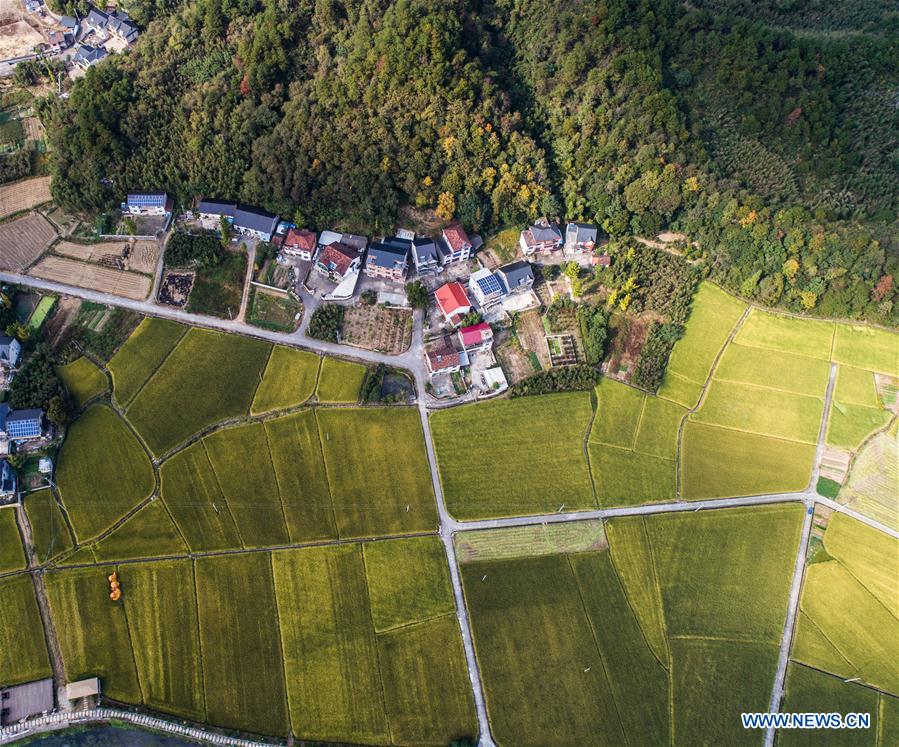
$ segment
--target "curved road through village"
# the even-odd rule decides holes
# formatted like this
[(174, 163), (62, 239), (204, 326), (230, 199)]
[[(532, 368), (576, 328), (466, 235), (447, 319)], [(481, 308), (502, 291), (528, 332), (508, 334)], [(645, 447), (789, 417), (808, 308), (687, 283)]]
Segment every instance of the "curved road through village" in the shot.
[[(318, 306), (318, 300), (303, 292), (302, 297), (306, 311), (300, 329), (293, 333), (279, 333), (252, 326), (238, 319), (228, 320), (193, 314), (178, 308), (160, 305), (150, 301), (135, 301), (108, 294), (14, 273), (0, 272), (0, 281), (71, 296), (202, 327), (260, 338), (271, 342), (364, 361), (406, 368), (412, 372), (416, 384), (418, 405), (440, 522), (439, 535), (444, 546), (451, 575), (456, 607), (479, 723), (481, 745), (493, 746), (481, 679), (472, 639), (453, 542), (453, 535), (458, 531), (577, 521), (680, 511), (692, 511), (799, 501), (807, 507), (796, 559), (778, 665), (770, 706), (772, 712), (779, 710), (799, 599), (815, 503), (846, 514), (899, 540), (899, 532), (850, 508), (814, 493), (818, 467), (816, 462), (811, 482), (806, 491), (627, 507), (477, 521), (458, 521), (449, 514), (445, 505), (428, 417), (425, 387), (428, 377), (423, 357), (422, 314), (415, 311), (412, 346), (404, 354), (393, 356), (344, 345), (316, 340), (305, 335), (311, 310)], [(60, 718), (39, 717), (26, 725), (31, 733), (66, 726), (66, 714), (58, 714)], [(824, 431), (832, 396), (835, 367), (831, 369), (818, 441), (818, 458), (823, 447)], [(194, 729), (191, 736), (219, 744), (251, 744)], [(180, 724), (150, 717), (143, 717), (153, 722), (152, 728), (178, 734), (184, 728)], [(96, 721), (119, 718), (123, 712), (100, 709), (93, 712)], [(774, 733), (772, 729), (766, 735), (766, 745), (773, 744)], [(16, 737), (0, 732), (0, 744)]]

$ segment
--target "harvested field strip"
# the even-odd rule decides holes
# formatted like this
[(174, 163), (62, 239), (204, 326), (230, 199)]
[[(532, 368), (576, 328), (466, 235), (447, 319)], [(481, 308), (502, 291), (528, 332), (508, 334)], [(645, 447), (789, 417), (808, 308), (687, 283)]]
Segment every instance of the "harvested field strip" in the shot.
[(49, 202), (52, 198), (50, 191), (51, 176), (42, 176), (6, 184), (0, 186), (0, 218)]
[(630, 607), (608, 553), (586, 553), (569, 556), (570, 561), (604, 666), (628, 742), (632, 744), (665, 744), (669, 734), (668, 675), (647, 644), (637, 620)]
[(206, 719), (201, 663), (202, 659), (197, 626), (197, 613), (192, 564), (190, 560), (173, 560), (130, 566), (123, 573), (123, 582), (127, 579), (127, 620), (145, 704), (151, 708), (200, 722)]
[(494, 560), (564, 553), (572, 553), (603, 550), (608, 547), (602, 520), (585, 520), (574, 522), (530, 525), (497, 529), (461, 532), (454, 535), (454, 541), (459, 561), (463, 563), (484, 560)]
[(116, 400), (123, 406), (127, 405), (153, 373), (159, 368), (187, 331), (188, 327), (166, 320), (146, 316), (107, 364), (112, 375)]
[(839, 363), (899, 377), (899, 333), (860, 325), (837, 324), (834, 341), (833, 360)]
[(742, 728), (740, 714), (747, 711), (764, 712), (768, 705), (777, 664), (778, 650), (776, 645), (739, 641), (687, 639), (674, 637), (672, 643), (673, 744), (758, 745), (760, 733)]
[(127, 412), (128, 417), (147, 442), (154, 454), (160, 456), (203, 429), (228, 418), (247, 414), (270, 351), (270, 345), (261, 341), (236, 335), (229, 335), (193, 328), (188, 331), (165, 361), (134, 398)]
[(241, 536), (243, 547), (254, 548), (289, 544), (290, 540), (285, 522), (284, 514), (263, 424), (251, 423), (215, 432), (203, 439), (203, 444)]
[(779, 492), (802, 491), (809, 482), (816, 445), (779, 439), (687, 420), (684, 430), (681, 447), (681, 496), (687, 500), (697, 500), (705, 498), (756, 495)]
[(69, 428), (58, 459), (57, 478), (60, 493), (78, 539), (82, 541), (101, 534), (153, 492), (155, 485), (154, 473), (150, 461), (137, 439), (115, 412), (109, 406), (97, 404), (87, 409)]
[(275, 590), (273, 582), (270, 553), (251, 554), (202, 558), (195, 561), (197, 601), (207, 715), (211, 723), (260, 734), (287, 734), (289, 726)]
[[(557, 511), (562, 504), (567, 511), (596, 507), (583, 444), (593, 415), (590, 393), (571, 392), (488, 402), (451, 408), (433, 413), (430, 420), (444, 493), (449, 511), (460, 520), (484, 519), (499, 516), (535, 514)], [(490, 448), (472, 448), (472, 444), (486, 444)]]
[(895, 486), (899, 480), (899, 440), (897, 440), (897, 424), (895, 421), (886, 431), (879, 433), (865, 443), (854, 459), (848, 478), (840, 493), (840, 501), (889, 526), (899, 530), (899, 504), (895, 499)]
[(451, 744), (464, 737), (474, 743), (478, 730), (473, 697), (457, 622), (454, 615), (446, 615), (423, 623), (404, 627), (377, 636), (380, 669), (390, 733), (393, 744)]
[(127, 271), (56, 256), (47, 256), (30, 269), (28, 274), (39, 278), (121, 296), (137, 301), (146, 300), (151, 288), (151, 280), (147, 276)]
[(77, 407), (82, 407), (87, 402), (105, 392), (108, 387), (108, 380), (105, 374), (89, 359), (84, 356), (63, 366), (58, 366), (55, 370), (71, 396)]
[(717, 510), (712, 512), (659, 514), (644, 518), (659, 578), (668, 635), (695, 636), (778, 642), (782, 633), (795, 556), (798, 545), (804, 508), (800, 504)]
[(733, 341), (725, 350), (714, 374), (716, 380), (748, 384), (800, 394), (823, 397), (828, 383), (830, 364), (825, 360), (812, 358), (783, 351), (751, 347)]
[(197, 442), (168, 459), (161, 467), (161, 496), (192, 551), (212, 551), (242, 547), (239, 534), (228, 504), (220, 488), (202, 442)]
[(31, 214), (0, 225), (0, 270), (20, 271), (34, 262), (56, 237), (55, 228), (44, 218), (38, 214)]
[(371, 542), (363, 545), (363, 555), (374, 631), (381, 632), (454, 612), (455, 608), (446, 557), (442, 543), (437, 536), (425, 536), (382, 542)]
[(604, 508), (648, 503), (674, 501), (676, 497), (676, 461), (603, 444), (591, 443), (587, 447), (599, 505)]
[(624, 736), (606, 676), (567, 556), (557, 555), (533, 558), (465, 563), (460, 568), (471, 621), (474, 644), (484, 683), (485, 695), (494, 738), (501, 744), (546, 744), (623, 743)]
[(13, 685), (48, 677), (52, 675), (42, 624), (36, 600), (34, 587), (30, 575), (24, 574), (0, 579), (0, 653), (0, 681), (5, 685)]
[(123, 560), (138, 558), (174, 556), (187, 554), (188, 549), (161, 500), (155, 500), (142, 508), (107, 536), (91, 547), (98, 561)]
[(310, 409), (283, 417), (265, 421), (264, 425), (272, 462), (291, 541), (297, 542), (337, 538), (334, 512), (324, 463), (315, 413)]
[(27, 563), (16, 519), (16, 509), (9, 508), (0, 510), (0, 573), (20, 570), (26, 568)]
[(692, 421), (789, 440), (813, 444), (817, 442), (823, 410), (823, 399), (744, 384), (720, 381), (716, 379), (711, 382), (700, 408), (688, 417)]
[(355, 545), (275, 552), (272, 557), (279, 615), (283, 622), (281, 628), (292, 731), (303, 739), (385, 744), (389, 739), (378, 662), (377, 645), (372, 627), (361, 548)]
[(113, 699), (131, 703), (142, 703), (142, 697), (135, 666), (124, 607), (127, 602), (128, 573), (120, 574), (124, 592), (123, 601), (114, 603), (109, 600), (108, 567), (64, 570), (45, 574), (44, 579), (67, 678), (70, 682), (87, 677), (98, 676), (102, 678), (104, 695)]
[(254, 414), (264, 413), (298, 405), (309, 399), (315, 390), (321, 359), (317, 354), (281, 346), (274, 346), (252, 404), (250, 411)]
[(643, 517), (617, 517), (606, 524), (611, 548), (610, 556), (625, 594), (647, 641), (658, 661), (667, 667), (669, 659), (667, 637), (661, 599), (661, 590)]
[(753, 308), (735, 338), (735, 342), (748, 346), (768, 349), (830, 361), (833, 344), (835, 325), (831, 322), (805, 318), (797, 318)]
[[(342, 539), (430, 531), (435, 530), (439, 522), (418, 410), (411, 408), (332, 408), (316, 410), (317, 419), (339, 535)], [(386, 451), (375, 445), (390, 445)]]
[(44, 563), (54, 557), (70, 550), (74, 545), (71, 535), (61, 510), (48, 487), (28, 494), (24, 502), (25, 510), (31, 525), (35, 554), (39, 563)]
[(86, 244), (63, 240), (54, 245), (53, 251), (58, 254), (87, 262), (98, 263), (110, 256), (122, 257), (124, 250), (128, 248), (129, 244), (127, 240)]

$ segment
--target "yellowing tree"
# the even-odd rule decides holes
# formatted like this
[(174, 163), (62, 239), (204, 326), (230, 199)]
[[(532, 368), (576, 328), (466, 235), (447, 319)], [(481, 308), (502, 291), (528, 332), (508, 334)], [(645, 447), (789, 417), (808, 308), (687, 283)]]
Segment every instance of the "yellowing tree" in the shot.
[(456, 208), (455, 198), (453, 194), (449, 192), (442, 192), (439, 196), (437, 206), (435, 211), (438, 217), (443, 220), (449, 220), (453, 218)]

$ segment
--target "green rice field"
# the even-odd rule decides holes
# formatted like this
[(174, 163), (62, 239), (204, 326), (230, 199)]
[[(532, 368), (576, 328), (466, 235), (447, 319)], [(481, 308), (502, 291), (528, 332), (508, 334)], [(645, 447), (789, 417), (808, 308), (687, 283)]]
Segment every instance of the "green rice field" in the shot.
[(57, 367), (56, 371), (69, 393), (77, 407), (81, 407), (90, 400), (104, 393), (108, 386), (107, 377), (92, 361), (85, 357), (81, 357), (66, 365)]
[(875, 408), (879, 408), (881, 404), (876, 391), (874, 375), (871, 371), (844, 365), (838, 365), (833, 398), (837, 401), (842, 403)]
[(107, 364), (113, 379), (115, 400), (124, 407), (129, 403), (148, 379), (164, 361), (187, 331), (187, 327), (170, 321), (151, 317), (146, 317), (141, 322)]
[(885, 427), (893, 417), (891, 412), (884, 409), (844, 403), (834, 399), (829, 416), (826, 433), (826, 440), (828, 444), (854, 451), (860, 447), (867, 438)]
[(167, 511), (163, 502), (159, 500), (155, 500), (139, 510), (111, 533), (91, 546), (97, 561), (116, 560), (126, 560), (135, 558), (172, 556), (186, 554), (188, 549)]
[(793, 354), (788, 352), (744, 345), (734, 342), (727, 346), (715, 372), (715, 378), (720, 381), (732, 382), (755, 385), (818, 397), (824, 397), (829, 375), (829, 364), (826, 360)]
[(35, 596), (34, 586), (30, 575), (21, 574), (0, 579), (0, 684), (13, 685), (51, 676), (51, 669), (43, 629)]
[(379, 536), (436, 530), (438, 522), (436, 507), (418, 410), (411, 408), (319, 409), (317, 415), (321, 442), (339, 536), (343, 538)]
[(65, 441), (60, 452), (56, 477), (63, 503), (70, 517), (75, 533), (79, 540), (86, 540), (103, 532), (152, 493), (155, 481), (151, 463), (137, 439), (122, 420), (110, 407), (98, 404), (90, 407), (69, 427)]
[(835, 326), (832, 322), (803, 318), (793, 317), (753, 308), (736, 336), (734, 341), (740, 344), (758, 348), (764, 348), (786, 353), (820, 359), (825, 361), (830, 360), (834, 337)]
[(322, 359), (316, 392), (318, 402), (331, 403), (355, 403), (359, 400), (361, 389), (367, 370), (365, 365), (327, 356)]
[(154, 454), (159, 457), (203, 429), (228, 418), (248, 413), (271, 347), (268, 343), (235, 335), (227, 335), (193, 328), (184, 337), (132, 401), (127, 412), (128, 418), (143, 437)]
[(24, 569), (26, 565), (26, 559), (16, 519), (16, 512), (14, 508), (0, 509), (0, 573), (9, 572)]
[[(660, 397), (672, 400), (686, 407), (693, 407), (697, 403), (701, 386), (706, 380), (715, 360), (746, 308), (745, 304), (709, 283), (702, 283), (693, 299), (693, 305), (684, 337), (675, 344), (669, 361), (665, 378), (659, 392)], [(681, 383), (677, 380), (692, 382), (693, 386)], [(676, 381), (668, 381), (673, 377)]]
[(42, 563), (71, 549), (74, 544), (69, 530), (61, 510), (48, 487), (28, 494), (25, 498), (24, 505), (31, 527), (37, 560)]
[(837, 324), (834, 338), (833, 359), (837, 363), (878, 372), (899, 377), (899, 333), (860, 325)]
[(268, 412), (295, 406), (307, 401), (314, 394), (321, 358), (316, 354), (282, 346), (274, 346), (271, 353), (251, 407), (251, 412), (255, 414)]
[(458, 519), (469, 520), (500, 516), (551, 513), (564, 506), (564, 510), (594, 508), (595, 503), (584, 450), (584, 442), (592, 416), (591, 396), (585, 392), (572, 392), (482, 403), (452, 408), (432, 413), (430, 421), (447, 509)]

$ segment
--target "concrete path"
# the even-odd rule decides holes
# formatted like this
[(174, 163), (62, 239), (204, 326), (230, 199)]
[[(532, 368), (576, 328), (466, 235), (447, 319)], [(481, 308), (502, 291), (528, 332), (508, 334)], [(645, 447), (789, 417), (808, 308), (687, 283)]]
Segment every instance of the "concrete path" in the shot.
[(246, 317), (246, 312), (249, 294), (253, 277), (256, 249), (256, 245), (253, 244), (247, 247), (247, 268), (239, 311), (236, 317), (238, 321), (244, 322)]

